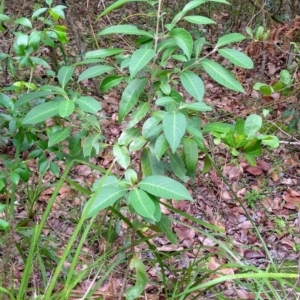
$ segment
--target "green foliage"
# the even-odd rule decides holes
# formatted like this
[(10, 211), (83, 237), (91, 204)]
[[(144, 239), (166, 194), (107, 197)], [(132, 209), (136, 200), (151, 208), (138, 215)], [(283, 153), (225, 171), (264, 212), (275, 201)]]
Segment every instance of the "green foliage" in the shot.
[[(45, 299), (49, 298), (66, 259), (85, 221), (91, 218), (86, 234), (101, 210), (110, 209), (121, 218), (116, 208), (125, 207), (134, 216), (134, 224), (151, 224), (156, 231), (165, 233), (171, 243), (177, 243), (177, 239), (172, 231), (170, 218), (162, 213), (159, 199), (194, 201), (182, 182), (192, 181), (198, 171), (198, 152), (209, 153), (202, 133), (211, 133), (215, 138), (216, 143), (223, 142), (231, 149), (231, 153), (236, 156), (243, 153), (252, 165), (261, 153), (262, 144), (274, 148), (278, 146), (278, 140), (275, 136), (258, 135), (263, 121), (259, 115), (251, 115), (245, 120), (237, 119), (235, 124), (209, 123), (202, 127), (202, 114), (213, 110), (203, 100), (205, 88), (201, 75), (205, 72), (216, 82), (228, 89), (244, 93), (242, 85), (227, 68), (213, 60), (212, 56), (216, 51), (234, 65), (245, 68), (252, 68), (253, 64), (250, 58), (241, 52), (230, 48), (232, 43), (242, 41), (245, 37), (237, 32), (221, 36), (208, 54), (203, 52), (205, 38), (195, 39), (190, 32), (180, 26), (186, 22), (194, 24), (209, 24), (215, 22), (203, 16), (186, 15), (192, 10), (202, 5), (207, 1), (191, 1), (160, 31), (160, 25), (154, 30), (143, 30), (131, 24), (110, 26), (96, 34), (102, 37), (115, 34), (130, 35), (133, 41), (131, 50), (118, 48), (94, 50), (86, 53), (83, 61), (69, 65), (65, 61), (58, 64), (57, 70), (53, 69), (47, 76), (57, 78), (57, 83), (38, 86), (32, 80), (16, 81), (8, 88), (2, 90), (0, 96), (0, 129), (6, 138), (11, 140), (16, 150), (14, 160), (4, 157), (5, 172), (0, 175), (0, 192), (9, 196), (8, 190), (11, 185), (15, 191), (21, 180), (28, 183), (31, 173), (25, 162), (20, 160), (21, 152), (28, 150), (28, 159), (37, 159), (38, 175), (42, 178), (49, 169), (59, 179), (42, 220), (33, 236), (29, 255), (34, 255), (38, 239), (60, 188), (65, 180), (77, 188), (78, 184), (66, 179), (71, 168), (76, 163), (89, 164), (90, 159), (101, 154), (102, 150), (107, 147), (113, 157), (111, 168), (84, 193), (89, 196), (77, 226), (60, 260), (46, 292)], [(43, 45), (54, 49), (57, 43), (63, 44), (67, 42), (66, 28), (56, 21), (64, 17), (64, 5), (52, 6), (52, 0), (47, 0), (48, 7), (38, 8), (30, 18), (19, 18), (11, 23), (22, 27), (14, 33), (13, 56), (0, 52), (0, 58), (9, 65), (11, 78), (15, 78), (18, 68), (28, 69), (31, 75), (37, 66), (49, 67), (49, 62), (37, 56), (37, 52)], [(100, 79), (99, 89), (105, 93), (114, 87), (122, 90), (118, 110), (118, 121), (122, 128), (122, 134), (110, 145), (103, 134), (98, 114), (102, 109), (101, 103), (95, 98), (82, 92), (82, 80)], [(126, 292), (128, 299), (136, 299), (142, 292), (147, 282), (145, 267), (139, 259), (132, 257), (130, 268), (136, 270), (136, 284)], [(107, 8), (99, 18), (130, 1), (119, 0)], [(28, 261), (21, 286), (23, 293), (32, 267)], [(122, 170), (125, 176), (111, 174), (114, 163)], [(43, 30), (34, 29), (34, 20), (40, 21), (45, 26)], [(1, 218), (0, 229), (7, 230), (8, 223)], [(63, 160), (65, 171), (61, 176), (58, 164)], [(76, 68), (80, 65), (87, 68), (77, 76)], [(10, 214), (14, 214), (14, 199), (10, 199)], [(71, 278), (74, 274), (70, 272), (65, 289), (69, 289)], [(9, 16), (1, 16), (3, 21), (10, 22)], [(203, 171), (207, 172), (210, 166), (207, 161)], [(287, 82), (288, 78), (283, 73), (282, 81)], [(217, 0), (216, 2), (228, 4), (226, 0)], [(203, 221), (200, 225), (212, 228)], [(103, 173), (102, 168), (92, 167)], [(164, 24), (159, 16), (158, 23)], [(138, 226), (132, 228), (138, 232)], [(84, 234), (80, 243), (84, 243)], [(72, 262), (71, 271), (75, 268)]]
[(262, 119), (259, 115), (251, 114), (245, 121), (242, 119), (237, 119), (235, 125), (228, 124), (222, 123), (209, 123), (203, 127), (203, 132), (210, 132), (215, 138), (215, 143), (219, 144), (221, 141), (227, 145), (231, 151), (231, 155), (238, 156), (240, 152), (244, 155), (251, 165), (255, 165), (255, 159), (261, 155), (262, 149), (262, 145), (266, 145), (272, 148), (277, 148), (279, 145), (279, 141), (277, 137), (270, 135), (258, 134), (258, 133), (262, 126)]

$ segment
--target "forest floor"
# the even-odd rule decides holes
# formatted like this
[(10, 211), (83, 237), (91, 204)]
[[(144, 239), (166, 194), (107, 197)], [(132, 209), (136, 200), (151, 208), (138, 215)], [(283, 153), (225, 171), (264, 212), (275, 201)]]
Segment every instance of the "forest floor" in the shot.
[[(203, 114), (203, 120), (232, 122), (237, 117), (244, 117), (252, 113), (261, 113), (265, 108), (271, 111), (266, 120), (265, 130), (279, 137), (281, 143), (279, 148), (270, 150), (265, 149), (262, 155), (257, 161), (257, 166), (252, 166), (242, 157), (233, 157), (225, 147), (216, 144), (207, 136), (208, 145), (212, 156), (235, 192), (245, 206), (260, 232), (274, 260), (280, 264), (288, 262), (291, 272), (297, 273), (299, 268), (300, 230), (300, 136), (299, 131), (287, 131), (290, 120), (282, 114), (298, 102), (295, 96), (284, 97), (280, 95), (269, 97), (262, 97), (252, 88), (254, 83), (258, 81), (269, 83), (277, 79), (281, 66), (277, 60), (278, 55), (267, 55), (264, 71), (260, 67), (263, 62), (263, 54), (254, 58), (255, 68), (246, 72), (235, 70), (236, 74), (247, 91), (245, 95), (229, 91), (204, 76), (206, 92), (204, 100), (207, 104), (213, 106), (213, 113)], [(215, 225), (224, 230), (222, 237), (225, 243), (247, 263), (265, 269), (269, 262), (261, 243), (245, 213), (220, 175), (213, 169), (206, 174), (201, 173), (205, 158), (199, 155), (199, 170), (195, 182), (186, 184), (196, 202), (178, 201), (171, 202), (174, 207), (210, 224)], [(147, 21), (141, 16), (143, 12), (135, 12), (136, 6), (126, 5), (124, 10), (112, 14), (96, 22), (97, 15), (103, 10), (104, 1), (87, 1), (84, 5), (77, 3), (71, 4), (66, 23), (69, 29), (70, 42), (66, 50), (71, 60), (83, 53), (96, 48), (94, 34), (108, 25), (119, 21), (130, 15), (128, 22), (148, 26)], [(190, 258), (196, 254), (191, 249), (200, 244), (205, 247), (205, 253), (216, 254), (209, 262), (209, 266), (212, 270), (227, 261), (217, 254), (216, 242), (178, 223), (173, 228), (180, 242), (176, 245), (170, 244), (165, 237), (157, 238), (155, 242), (160, 251), (172, 253), (183, 253), (169, 262), (179, 267), (186, 267)], [(75, 225), (72, 220), (76, 219), (84, 199), (73, 192), (71, 187), (66, 184), (61, 190), (48, 223), (48, 229), (43, 230), (46, 237), (51, 230), (56, 238), (50, 242), (58, 254), (73, 230)], [(120, 92), (116, 89), (105, 95), (95, 92), (93, 82), (86, 82), (87, 93), (100, 100), (106, 116), (111, 116), (103, 128), (103, 133), (109, 141), (115, 140), (123, 130), (115, 121), (113, 117), (117, 112)], [(72, 178), (84, 186), (89, 186), (94, 182), (98, 175), (86, 166), (80, 165), (72, 170)], [(43, 190), (37, 202), (35, 211), (41, 213), (53, 191), (53, 186)], [(105, 39), (98, 40), (99, 48), (124, 47), (124, 38), (109, 40)], [(94, 158), (93, 162), (104, 168), (108, 167), (113, 159), (109, 152), (104, 152), (100, 157)], [(86, 252), (99, 255), (108, 242), (97, 236), (98, 243)], [(229, 283), (225, 288), (229, 297), (236, 293), (240, 299), (248, 299), (244, 291), (233, 291)], [(11, 14), (32, 13), (29, 6), (22, 10), (11, 2)], [(17, 210), (17, 218), (21, 219), (27, 215), (27, 210), (20, 200)], [(117, 286), (122, 283), (117, 277), (101, 289), (109, 293), (112, 284)], [(44, 183), (53, 183), (54, 178), (50, 174), (44, 178)], [(18, 271), (21, 277), (22, 267), (15, 266), (15, 277), (18, 281)], [(240, 44), (241, 49), (246, 51), (251, 40)], [(124, 237), (120, 234), (113, 248), (121, 244)], [(217, 30), (212, 28), (209, 35), (213, 42)], [(149, 276), (155, 278), (154, 269), (149, 267)], [(91, 281), (85, 280), (78, 289), (83, 288)], [(37, 165), (33, 160), (30, 167), (33, 171)], [(126, 227), (123, 223), (121, 232), (126, 232)], [(228, 268), (227, 273), (231, 274), (235, 270)], [(112, 171), (119, 174), (120, 170), (116, 169)], [(222, 63), (217, 55), (215, 59)], [(22, 199), (21, 192), (18, 198)], [(185, 222), (184, 217), (180, 221)]]

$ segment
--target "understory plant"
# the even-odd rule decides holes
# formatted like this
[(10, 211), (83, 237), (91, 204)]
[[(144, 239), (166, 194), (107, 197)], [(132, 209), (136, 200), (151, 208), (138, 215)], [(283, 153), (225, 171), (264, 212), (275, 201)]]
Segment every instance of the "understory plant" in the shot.
[[(32, 234), (33, 241), (30, 250), (30, 259), (34, 256), (39, 237), (60, 188), (65, 181), (89, 197), (85, 204), (78, 224), (64, 251), (45, 291), (45, 299), (50, 299), (57, 279), (83, 225), (88, 224), (80, 240), (63, 289), (65, 300), (76, 284), (75, 267), (84, 239), (100, 211), (107, 209), (124, 221), (128, 220), (122, 215), (129, 212), (132, 216), (127, 225), (143, 239), (141, 228), (149, 227), (157, 233), (164, 233), (171, 243), (179, 243), (172, 230), (170, 217), (162, 213), (160, 199), (194, 201), (185, 184), (192, 182), (199, 172), (199, 153), (205, 153), (208, 165), (210, 158), (203, 133), (214, 134), (217, 143), (222, 142), (229, 146), (233, 155), (244, 154), (252, 165), (261, 152), (262, 145), (274, 147), (278, 146), (276, 137), (258, 134), (263, 120), (257, 115), (251, 115), (245, 120), (237, 119), (235, 124), (216, 123), (203, 125), (202, 116), (211, 112), (213, 108), (204, 102), (205, 86), (203, 78), (207, 76), (229, 90), (244, 93), (243, 87), (230, 71), (230, 67), (234, 65), (243, 68), (253, 68), (253, 63), (248, 56), (234, 48), (234, 44), (245, 39), (241, 33), (229, 33), (218, 38), (215, 44), (209, 44), (204, 35), (195, 39), (184, 27), (186, 23), (197, 27), (216, 23), (212, 19), (194, 14), (195, 9), (209, 1), (195, 0), (189, 2), (175, 15), (170, 23), (164, 25), (162, 1), (140, 1), (157, 11), (155, 28), (140, 28), (131, 24), (110, 25), (96, 34), (102, 39), (123, 35), (131, 47), (105, 48), (86, 52), (83, 60), (68, 65), (63, 59), (57, 69), (48, 70), (50, 63), (34, 54), (44, 45), (55, 51), (58, 44), (62, 52), (66, 41), (66, 27), (57, 24), (58, 19), (64, 17), (64, 6), (52, 6), (52, 1), (46, 0), (48, 6), (37, 9), (30, 18), (15, 19), (12, 23), (21, 25), (16, 32), (12, 53), (2, 53), (0, 57), (10, 68), (11, 80), (20, 66), (24, 72), (29, 70), (29, 80), (17, 80), (8, 88), (3, 88), (0, 97), (1, 114), (0, 118), (2, 135), (12, 143), (15, 149), (15, 158), (5, 157), (4, 163), (6, 175), (0, 177), (0, 191), (10, 198), (22, 179), (25, 183), (32, 174), (25, 162), (36, 158), (38, 175), (42, 177), (50, 170), (59, 179), (40, 223)], [(83, 94), (83, 83), (93, 79), (100, 80), (99, 89), (104, 94), (113, 89), (121, 91), (117, 121), (122, 127), (122, 133), (112, 144), (108, 142), (102, 127), (101, 102), (92, 95)], [(135, 284), (126, 291), (126, 299), (136, 299), (143, 291), (147, 282), (145, 265), (137, 255), (131, 252), (129, 268), (137, 273)], [(88, 189), (67, 178), (71, 168), (78, 163), (89, 165), (103, 175)], [(108, 171), (89, 163), (90, 159), (101, 155), (104, 149), (112, 154), (113, 161)], [(50, 84), (34, 83), (34, 72), (38, 66), (45, 68)], [(31, 268), (31, 259), (27, 260), (21, 285), (22, 291), (17, 299), (22, 299), (25, 293)], [(130, 1), (119, 0), (115, 2), (99, 15), (100, 19)], [(228, 66), (224, 67), (213, 59), (216, 52), (228, 60)], [(34, 29), (32, 23), (38, 21), (43, 24), (44, 30)], [(19, 155), (24, 151), (28, 151), (27, 157), (22, 161)], [(14, 215), (14, 201), (10, 201), (10, 214)], [(1, 21), (12, 22), (8, 16), (1, 15)], [(118, 176), (112, 172), (114, 165), (118, 165)], [(58, 165), (60, 161), (64, 162), (63, 175)], [(202, 221), (201, 225), (211, 229), (211, 225)], [(230, 4), (224, 0), (216, 0), (223, 5)], [(3, 229), (7, 229), (8, 224), (0, 223)], [(203, 283), (203, 289), (211, 285)], [(79, 66), (87, 68), (81, 72)], [(245, 274), (237, 278), (246, 278)], [(196, 286), (191, 286), (192, 293)]]

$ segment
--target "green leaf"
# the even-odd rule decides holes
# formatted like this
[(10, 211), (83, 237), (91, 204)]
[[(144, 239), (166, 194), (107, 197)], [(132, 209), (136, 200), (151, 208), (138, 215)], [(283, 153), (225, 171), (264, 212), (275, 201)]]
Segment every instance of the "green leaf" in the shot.
[(225, 133), (233, 129), (234, 129), (234, 125), (226, 123), (218, 122), (214, 123), (209, 123), (204, 126), (202, 131), (205, 132), (214, 132)]
[(71, 79), (73, 75), (75, 67), (73, 66), (64, 66), (59, 69), (57, 77), (60, 84), (63, 89), (67, 86), (68, 83)]
[(35, 107), (27, 113), (22, 122), (23, 125), (36, 124), (40, 122), (42, 122), (58, 114), (60, 102), (46, 102)]
[(202, 50), (203, 46), (204, 45), (206, 41), (204, 37), (202, 37), (196, 40), (195, 41), (194, 46), (195, 54), (196, 58), (198, 58)]
[(244, 129), (244, 133), (249, 139), (254, 137), (261, 127), (262, 125), (262, 119), (259, 115), (253, 114), (252, 114), (248, 116), (245, 122)]
[(47, 11), (47, 8), (45, 7), (41, 8), (40, 8), (34, 11), (32, 15), (32, 19), (34, 19), (41, 15), (42, 14)]
[(13, 171), (13, 172), (9, 174), (9, 177), (11, 181), (14, 185), (18, 185), (20, 179), (20, 175), (15, 171)]
[(151, 37), (153, 35), (143, 30), (139, 30), (136, 26), (132, 25), (114, 25), (116, 26), (111, 26), (104, 29), (97, 34), (101, 36), (103, 35), (114, 34), (136, 35), (139, 35)]
[(135, 138), (134, 138), (132, 142), (130, 143), (129, 147), (129, 151), (132, 152), (137, 151), (142, 149), (148, 141), (142, 136), (140, 136)]
[(155, 206), (152, 200), (147, 193), (140, 189), (136, 189), (138, 188), (132, 190), (129, 194), (129, 198), (130, 204), (138, 214), (144, 217), (151, 219), (153, 219), (153, 215), (155, 211)]
[(274, 92), (273, 88), (267, 85), (261, 85), (259, 89), (260, 92), (265, 96), (269, 96)]
[(65, 90), (57, 86), (47, 85), (43, 85), (40, 87), (40, 91), (50, 91), (55, 92), (55, 93), (60, 95), (67, 99), (68, 99), (68, 97), (67, 93), (64, 91)]
[(117, 161), (120, 165), (122, 168), (127, 169), (130, 163), (130, 156), (128, 151), (126, 147), (125, 146), (121, 146), (117, 143), (115, 143), (113, 147), (113, 154)]
[(259, 135), (257, 138), (262, 141), (262, 144), (268, 146), (272, 148), (278, 148), (280, 144), (278, 137), (269, 135)]
[(109, 76), (105, 78), (104, 78), (101, 83), (100, 86), (100, 90), (105, 93), (110, 89), (115, 86), (119, 85), (124, 79), (126, 77), (116, 76)]
[(173, 244), (178, 245), (178, 241), (177, 237), (174, 233), (171, 227), (171, 221), (168, 216), (163, 215), (161, 218), (162, 219), (158, 222), (156, 224), (161, 231), (165, 234), (169, 241)]
[(138, 185), (138, 187), (147, 192), (155, 196), (160, 197), (167, 199), (182, 200), (188, 200), (193, 201), (193, 200), (187, 189), (180, 183), (170, 178), (163, 176), (158, 175), (149, 176), (142, 179)]
[(90, 96), (85, 96), (75, 99), (75, 103), (78, 104), (79, 108), (83, 111), (88, 113), (95, 114), (102, 109), (100, 102), (98, 101), (94, 98)]
[(186, 103), (180, 106), (180, 109), (187, 109), (197, 111), (203, 112), (206, 111), (212, 111), (212, 107), (208, 106), (203, 102), (198, 102), (194, 103)]
[(180, 75), (180, 79), (183, 86), (189, 94), (195, 98), (200, 102), (203, 100), (204, 92), (205, 91), (203, 82), (200, 77), (195, 74), (194, 72), (187, 70)]
[(162, 175), (164, 174), (164, 170), (163, 166), (158, 160), (154, 154), (152, 153), (148, 147), (144, 148), (141, 155), (141, 165), (142, 171), (144, 176), (158, 175)]
[(51, 135), (48, 142), (48, 147), (51, 147), (62, 141), (66, 139), (70, 136), (71, 132), (71, 127), (69, 127), (59, 130), (52, 134)]
[(0, 219), (0, 230), (7, 231), (9, 228), (9, 223), (6, 221), (2, 219)]
[(84, 212), (87, 208), (88, 207), (90, 202), (93, 197), (95, 197), (93, 204), (87, 215), (87, 219), (96, 215), (102, 210), (112, 205), (126, 194), (127, 190), (126, 188), (118, 186), (117, 184), (111, 184), (107, 186), (103, 186), (98, 193), (91, 197), (85, 205), (83, 211)]
[(253, 62), (250, 57), (249, 57), (245, 54), (237, 50), (228, 48), (223, 48), (218, 50), (219, 54), (226, 58), (231, 62), (236, 65), (243, 68), (249, 69), (253, 68)]
[(112, 48), (108, 49), (100, 49), (92, 51), (90, 51), (85, 54), (85, 58), (88, 59), (100, 58), (104, 58), (110, 56), (119, 54), (123, 52), (125, 50), (118, 48)]
[(154, 149), (155, 154), (158, 160), (160, 160), (160, 159), (163, 155), (167, 149), (168, 147), (168, 143), (166, 138), (164, 134), (161, 134), (156, 140), (155, 144)]
[(280, 75), (280, 79), (284, 84), (289, 85), (292, 81), (291, 74), (286, 70), (281, 70)]
[(8, 96), (6, 94), (0, 93), (0, 105), (2, 105), (8, 109), (11, 110), (15, 109), (14, 108), (14, 103), (12, 99)]
[(75, 104), (73, 100), (65, 99), (61, 101), (59, 107), (59, 115), (63, 118), (70, 116), (74, 111), (75, 107)]
[(245, 36), (239, 33), (231, 33), (223, 36), (218, 39), (216, 47), (220, 48), (228, 44), (241, 41), (245, 39)]
[(123, 131), (118, 139), (118, 141), (119, 145), (123, 145), (128, 146), (132, 141), (132, 140), (140, 135), (140, 130), (137, 128), (130, 128)]
[(147, 277), (145, 265), (143, 264), (141, 260), (134, 256), (131, 260), (130, 264), (130, 268), (131, 270), (135, 268), (136, 270), (136, 280), (135, 285), (129, 288), (126, 292), (126, 299), (129, 300), (133, 300), (137, 299), (141, 295), (145, 288), (148, 281), (147, 282)]
[(54, 176), (56, 176), (58, 178), (60, 174), (59, 173), (59, 169), (57, 165), (58, 164), (53, 163), (55, 162), (50, 162), (50, 170)]
[(185, 163), (188, 171), (190, 172), (194, 172), (195, 170), (199, 159), (198, 154), (198, 148), (197, 143), (192, 139), (187, 137), (183, 139), (183, 147)]
[(186, 171), (185, 165), (181, 157), (175, 153), (174, 154), (170, 152), (169, 151), (170, 165), (172, 170), (175, 175), (180, 179), (185, 182), (187, 182), (189, 178), (186, 175)]
[(88, 137), (84, 140), (83, 149), (83, 150), (84, 157), (90, 157), (92, 152), (93, 147), (96, 151), (97, 152), (99, 152), (99, 141), (101, 137), (102, 136), (98, 133), (97, 133)]
[(162, 127), (161, 120), (155, 117), (151, 117), (145, 121), (142, 128), (142, 135), (147, 139), (158, 134), (162, 131)]
[(21, 17), (21, 18), (15, 20), (14, 23), (17, 24), (27, 27), (32, 28), (32, 24), (30, 20), (29, 19), (25, 17)]
[(216, 24), (216, 22), (209, 18), (201, 16), (193, 15), (185, 17), (184, 16), (184, 20), (185, 20), (191, 23), (200, 25), (205, 24)]
[(81, 73), (78, 79), (78, 82), (88, 79), (96, 77), (105, 73), (107, 73), (113, 70), (114, 68), (110, 66), (106, 65), (95, 65), (97, 66), (93, 66), (87, 69)]
[(119, 123), (120, 123), (123, 119), (132, 109), (134, 107), (138, 100), (140, 95), (145, 87), (147, 83), (147, 79), (146, 78), (140, 79), (141, 78), (136, 78), (128, 84), (123, 93), (119, 105), (118, 119)]
[(180, 47), (189, 60), (191, 57), (193, 46), (193, 39), (190, 33), (184, 29), (180, 28), (175, 28), (170, 31), (170, 37), (173, 37), (178, 47)]
[(149, 110), (149, 106), (148, 103), (144, 102), (140, 102), (138, 107), (136, 109), (131, 115), (131, 118), (129, 122), (128, 127), (130, 128), (134, 126), (139, 122), (145, 117)]
[(202, 66), (205, 70), (215, 81), (224, 86), (235, 91), (241, 92), (245, 93), (245, 92), (242, 86), (232, 74), (226, 69), (218, 63), (208, 59), (204, 59), (200, 62)]
[(15, 103), (15, 108), (17, 108), (23, 105), (28, 103), (29, 102), (34, 99), (41, 98), (45, 98), (47, 96), (52, 95), (55, 93), (52, 91), (40, 91), (38, 92), (31, 92), (27, 94), (22, 95)]
[(187, 124), (186, 118), (183, 113), (177, 112), (169, 112), (164, 116), (163, 121), (163, 128), (165, 136), (170, 146), (173, 153), (175, 153), (176, 149), (177, 149), (180, 143), (181, 139), (185, 133), (186, 127), (186, 122)]
[(151, 49), (138, 49), (132, 54), (129, 65), (129, 69), (131, 78), (134, 78), (136, 74), (146, 66), (152, 59), (155, 55), (155, 50)]

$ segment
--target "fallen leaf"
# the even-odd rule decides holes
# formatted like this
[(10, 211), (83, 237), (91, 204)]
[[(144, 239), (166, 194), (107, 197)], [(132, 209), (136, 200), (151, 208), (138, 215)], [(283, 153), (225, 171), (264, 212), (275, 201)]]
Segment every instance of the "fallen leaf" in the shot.
[(262, 169), (259, 168), (254, 166), (247, 166), (245, 170), (247, 172), (254, 176), (260, 176), (262, 173), (263, 172)]

